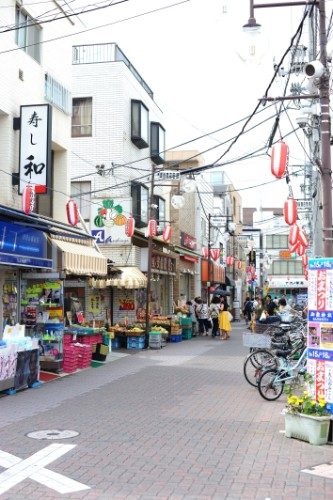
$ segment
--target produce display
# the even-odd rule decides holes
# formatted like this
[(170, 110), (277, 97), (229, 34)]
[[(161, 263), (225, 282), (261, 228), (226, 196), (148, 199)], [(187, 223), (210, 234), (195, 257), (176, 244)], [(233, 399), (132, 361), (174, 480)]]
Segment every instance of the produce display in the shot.
[(167, 329), (163, 328), (162, 326), (158, 326), (153, 324), (151, 327), (151, 331), (154, 332), (155, 332), (163, 334), (167, 334), (169, 333)]

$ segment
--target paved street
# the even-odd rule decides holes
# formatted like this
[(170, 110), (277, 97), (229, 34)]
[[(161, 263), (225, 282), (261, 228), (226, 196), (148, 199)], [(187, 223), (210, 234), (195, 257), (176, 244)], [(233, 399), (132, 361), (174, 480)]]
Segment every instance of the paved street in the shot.
[[(242, 327), (236, 325), (229, 342), (204, 337), (169, 345), (160, 351), (135, 352), (115, 360), (100, 368), (92, 369), (45, 384), (41, 388), (28, 390), (0, 399), (0, 489), (3, 499), (43, 498), (136, 499), (170, 498), (175, 499), (289, 499), (333, 499), (333, 479), (307, 474), (300, 470), (333, 461), (333, 446), (316, 447), (296, 440), (288, 439), (280, 432), (284, 427), (282, 412), (284, 400), (273, 403), (266, 402), (242, 378), (242, 361), (246, 353), (241, 340)], [(46, 430), (75, 430), (79, 435), (65, 439), (39, 440), (27, 437), (28, 432)], [(58, 493), (75, 490), (75, 485), (83, 490), (73, 493)]]

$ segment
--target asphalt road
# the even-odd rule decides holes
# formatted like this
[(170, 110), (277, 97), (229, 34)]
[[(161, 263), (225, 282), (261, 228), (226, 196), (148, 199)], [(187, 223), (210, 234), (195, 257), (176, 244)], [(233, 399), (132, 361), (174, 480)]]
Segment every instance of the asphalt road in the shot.
[[(30, 389), (0, 399), (0, 497), (4, 499), (53, 499), (57, 498), (114, 499), (290, 499), (333, 499), (333, 446), (314, 446), (283, 436), (284, 421), (281, 411), (284, 406), (284, 396), (277, 402), (266, 402), (242, 377), (242, 362), (247, 351), (242, 345), (243, 326), (235, 324), (229, 342), (203, 337), (168, 345), (160, 351), (137, 351), (125, 356), (118, 356), (101, 368), (93, 368), (43, 385), (38, 389)], [(28, 436), (30, 432), (48, 430), (47, 439), (34, 439)], [(301, 471), (319, 465), (323, 466), (309, 474)], [(75, 434), (59, 432), (67, 430)]]

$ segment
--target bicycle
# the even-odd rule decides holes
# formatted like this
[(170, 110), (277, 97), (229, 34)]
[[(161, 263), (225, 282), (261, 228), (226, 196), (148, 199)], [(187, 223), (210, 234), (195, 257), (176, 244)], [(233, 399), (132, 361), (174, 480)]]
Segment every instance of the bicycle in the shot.
[[(246, 381), (252, 386), (257, 387), (259, 379), (263, 372), (269, 368), (274, 369), (278, 368), (278, 362), (275, 353), (275, 349), (287, 349), (291, 350), (289, 358), (293, 358), (301, 355), (305, 347), (305, 342), (306, 338), (303, 332), (292, 338), (290, 337), (284, 338), (285, 330), (283, 327), (273, 333), (273, 337), (270, 342), (270, 348), (259, 348), (253, 349), (244, 361), (243, 372)], [(279, 341), (277, 337), (280, 337)]]
[[(307, 350), (306, 347), (298, 360), (294, 365), (288, 358), (292, 350), (286, 351), (277, 351), (276, 355), (278, 359), (279, 368), (269, 368), (263, 372), (259, 379), (258, 388), (260, 395), (265, 399), (269, 401), (273, 401), (277, 399), (281, 396), (286, 381), (297, 381), (298, 377), (305, 374), (306, 370), (306, 360)], [(270, 395), (272, 391), (272, 397)]]

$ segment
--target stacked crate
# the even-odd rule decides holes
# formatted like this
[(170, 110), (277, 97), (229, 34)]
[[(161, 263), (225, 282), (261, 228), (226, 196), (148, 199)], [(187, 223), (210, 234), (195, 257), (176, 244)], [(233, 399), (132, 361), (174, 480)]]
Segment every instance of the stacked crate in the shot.
[(182, 334), (182, 338), (183, 340), (187, 340), (192, 338), (192, 318), (188, 317), (183, 317), (181, 318)]
[(63, 371), (67, 373), (72, 373), (76, 371), (78, 367), (78, 361), (77, 350), (75, 346), (73, 345), (67, 344), (69, 345), (64, 346), (63, 357)]
[(77, 367), (81, 369), (90, 367), (91, 362), (92, 358), (92, 347), (91, 345), (79, 344), (75, 344), (77, 355), (78, 360), (77, 361)]
[(161, 349), (162, 347), (162, 334), (158, 332), (151, 331), (149, 334), (149, 347), (152, 349)]

